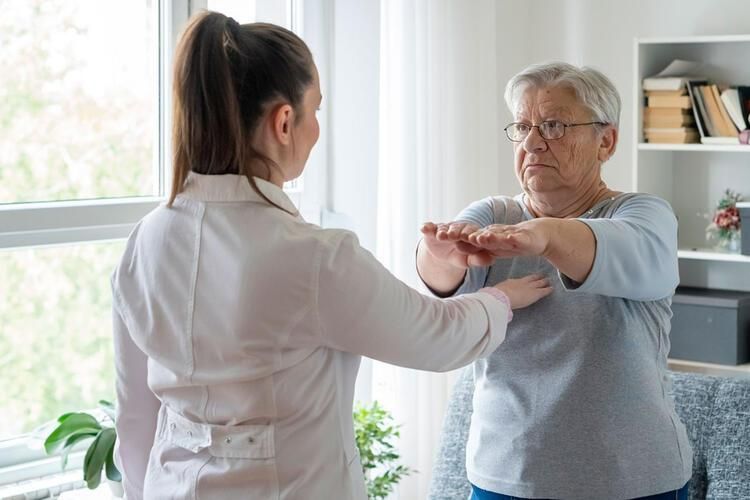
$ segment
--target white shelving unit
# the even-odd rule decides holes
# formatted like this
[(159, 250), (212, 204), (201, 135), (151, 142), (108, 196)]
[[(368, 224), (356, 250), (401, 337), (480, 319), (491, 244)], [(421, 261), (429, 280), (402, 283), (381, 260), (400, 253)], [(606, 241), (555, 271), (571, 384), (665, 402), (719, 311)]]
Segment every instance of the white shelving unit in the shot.
[[(750, 35), (722, 36), (636, 39), (634, 50), (634, 125), (635, 129), (633, 183), (635, 191), (655, 194), (670, 202), (679, 220), (679, 247), (680, 279), (682, 285), (709, 288), (750, 291), (750, 256), (721, 253), (706, 248), (705, 231), (715, 206), (725, 189), (730, 188), (750, 199), (750, 145), (657, 144), (645, 143), (643, 139), (643, 114), (644, 96), (641, 84), (644, 77), (655, 75), (676, 58), (701, 62), (705, 70), (703, 77), (715, 82), (733, 85), (750, 85), (750, 66), (747, 62), (750, 51)], [(676, 369), (718, 374), (750, 373), (750, 365), (735, 367), (672, 360), (669, 365)]]
[(641, 85), (643, 78), (655, 74), (676, 58), (703, 62), (707, 79), (728, 84), (750, 84), (750, 66), (747, 62), (747, 56), (750, 52), (750, 35), (724, 36), (639, 39), (635, 41), (634, 99), (635, 105), (634, 187), (636, 191), (653, 193), (666, 199), (671, 203), (679, 219), (679, 235), (681, 284), (691, 286), (750, 291), (750, 257), (720, 253), (706, 250), (705, 230), (716, 203), (726, 188), (732, 188), (750, 198), (750, 145), (655, 144), (643, 143), (642, 116), (644, 97)]

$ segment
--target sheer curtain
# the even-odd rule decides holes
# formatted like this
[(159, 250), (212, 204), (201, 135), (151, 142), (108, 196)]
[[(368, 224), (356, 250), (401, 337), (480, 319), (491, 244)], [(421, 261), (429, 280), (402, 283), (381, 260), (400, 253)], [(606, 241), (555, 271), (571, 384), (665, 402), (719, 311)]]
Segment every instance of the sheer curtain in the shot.
[[(499, 123), (502, 100), (497, 77), (496, 4), (494, 0), (463, 2), (452, 0), (382, 0), (380, 26), (380, 97), (377, 220), (377, 257), (397, 276), (413, 286), (419, 286), (414, 259), (420, 224), (426, 220), (448, 221), (470, 202), (497, 191), (499, 180), (497, 143), (502, 133)], [(401, 500), (426, 498), (434, 455), (437, 450), (444, 409), (456, 374), (432, 374), (375, 363), (372, 372), (372, 395), (394, 413), (396, 421), (402, 424), (400, 448), (405, 463), (418, 472), (402, 481), (396, 497)]]

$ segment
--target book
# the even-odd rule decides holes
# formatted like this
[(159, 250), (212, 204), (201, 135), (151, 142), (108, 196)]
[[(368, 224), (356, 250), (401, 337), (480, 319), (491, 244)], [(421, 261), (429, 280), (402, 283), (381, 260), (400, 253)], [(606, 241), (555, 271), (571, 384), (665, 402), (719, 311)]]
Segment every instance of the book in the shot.
[(716, 134), (710, 134), (713, 136), (732, 137), (737, 135), (732, 130), (728, 130), (723, 121), (718, 102), (717, 102), (709, 85), (699, 86), (703, 101), (708, 113), (709, 118), (709, 122), (713, 124), (713, 127)]
[(726, 132), (726, 136), (736, 135), (739, 131), (732, 120), (727, 111), (721, 98), (717, 85), (713, 84), (710, 86), (713, 97), (716, 102), (719, 109), (723, 125), (723, 128)]
[(725, 107), (727, 112), (737, 129), (741, 131), (747, 128), (745, 121), (742, 115), (741, 105), (737, 88), (728, 88), (723, 91), (720, 94), (721, 99)]
[(668, 96), (656, 95), (647, 97), (647, 106), (656, 108), (660, 107), (690, 109), (691, 105), (689, 96), (685, 95), (674, 96), (666, 95)]
[(700, 139), (697, 129), (689, 127), (679, 127), (675, 128), (644, 128), (644, 137), (647, 143), (697, 143)]
[(699, 140), (702, 144), (721, 145), (736, 145), (740, 144), (739, 138), (735, 137), (703, 137)]
[[(644, 128), (671, 128), (691, 126), (695, 125), (694, 119), (691, 114), (682, 114), (678, 116), (661, 116), (657, 115), (644, 117)], [(657, 109), (673, 109), (671, 108), (654, 108)]]
[(711, 119), (704, 98), (702, 90), (701, 90), (704, 85), (696, 85), (693, 89), (695, 100), (697, 102), (703, 122), (705, 127), (704, 130), (706, 137), (714, 137), (720, 135), (718, 130)]
[(698, 101), (698, 96), (694, 89), (697, 86), (707, 83), (705, 80), (689, 80), (686, 85), (687, 90), (691, 101), (693, 114), (698, 131), (701, 139), (710, 135), (706, 126), (705, 114), (705, 110), (702, 109), (702, 105)]
[(661, 96), (677, 96), (686, 95), (687, 91), (686, 86), (678, 90), (653, 90), (645, 91), (644, 93), (646, 97)]
[(688, 109), (674, 108), (662, 108), (644, 107), (643, 110), (644, 117), (665, 118), (675, 118), (673, 119), (688, 117), (692, 116), (692, 110)]
[(688, 80), (697, 78), (695, 77), (700, 71), (701, 65), (697, 62), (675, 59), (670, 64), (655, 75), (643, 79), (641, 87), (645, 90), (678, 90), (684, 88)]
[(750, 128), (750, 86), (738, 86), (737, 89), (741, 107), (741, 111), (742, 115), (745, 120), (747, 128)]

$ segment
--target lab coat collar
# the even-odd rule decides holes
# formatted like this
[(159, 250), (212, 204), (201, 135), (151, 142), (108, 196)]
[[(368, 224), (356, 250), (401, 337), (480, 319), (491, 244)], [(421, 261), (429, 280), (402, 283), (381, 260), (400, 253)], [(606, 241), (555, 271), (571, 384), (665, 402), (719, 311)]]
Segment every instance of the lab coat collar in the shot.
[[(248, 201), (268, 204), (268, 202), (253, 189), (247, 177), (243, 175), (228, 174), (218, 175), (206, 175), (190, 172), (180, 196), (205, 202), (235, 202)], [(293, 214), (298, 214), (297, 209), (282, 189), (275, 185), (258, 177), (254, 177), (256, 184), (261, 192), (272, 202)]]

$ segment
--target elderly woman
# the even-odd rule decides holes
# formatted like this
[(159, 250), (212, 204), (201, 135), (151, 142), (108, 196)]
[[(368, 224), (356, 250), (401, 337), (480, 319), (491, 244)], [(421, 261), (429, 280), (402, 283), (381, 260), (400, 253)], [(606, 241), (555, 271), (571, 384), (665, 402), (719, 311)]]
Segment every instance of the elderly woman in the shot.
[(508, 84), (504, 96), (515, 120), (504, 129), (514, 146), (515, 172), (524, 193), (514, 197), (491, 197), (473, 203), (450, 224), (425, 223), (417, 255), (417, 268), (425, 284), (437, 295), (444, 297), (472, 292), (505, 279), (538, 272), (553, 278), (554, 292), (548, 299), (516, 313), (508, 329), (506, 342), (487, 359), (476, 361), (474, 407), (467, 452), (467, 470), (475, 499), (542, 498), (591, 499), (660, 498), (687, 498), (687, 482), (691, 476), (692, 453), (685, 429), (676, 414), (668, 393), (667, 365), (672, 296), (678, 281), (676, 219), (668, 203), (652, 195), (612, 191), (601, 178), (602, 164), (611, 157), (617, 147), (620, 98), (611, 81), (597, 70), (556, 63), (531, 66), (514, 77)]

